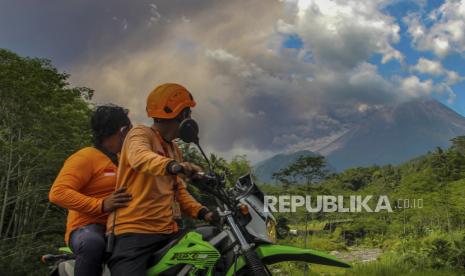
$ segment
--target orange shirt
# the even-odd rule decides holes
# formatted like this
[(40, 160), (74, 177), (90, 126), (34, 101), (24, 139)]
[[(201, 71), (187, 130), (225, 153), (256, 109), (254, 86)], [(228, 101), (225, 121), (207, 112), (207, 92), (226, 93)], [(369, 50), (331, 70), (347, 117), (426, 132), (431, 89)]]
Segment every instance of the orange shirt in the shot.
[[(173, 217), (173, 211), (172, 207), (176, 192), (176, 199), (180, 206), (182, 212), (196, 218), (199, 211), (203, 206), (191, 196), (182, 180), (178, 176), (169, 175), (166, 171), (167, 164), (174, 159), (182, 163), (182, 156), (175, 142), (169, 143), (165, 142), (157, 132), (146, 126), (137, 126), (132, 128), (126, 137), (121, 153), (118, 171), (117, 187), (126, 186), (128, 193), (132, 195), (132, 199), (127, 207), (116, 210), (115, 235), (126, 233), (172, 233), (178, 231), (178, 227)], [(108, 219), (107, 230), (112, 228), (114, 212)]]
[(65, 238), (65, 242), (68, 243), (70, 233), (77, 228), (90, 224), (101, 224), (106, 225), (108, 214), (102, 212), (103, 199), (110, 195), (115, 189), (117, 168), (105, 154), (93, 147), (86, 147), (73, 154), (66, 160), (49, 193), (49, 201), (62, 207), (68, 209), (68, 214)]

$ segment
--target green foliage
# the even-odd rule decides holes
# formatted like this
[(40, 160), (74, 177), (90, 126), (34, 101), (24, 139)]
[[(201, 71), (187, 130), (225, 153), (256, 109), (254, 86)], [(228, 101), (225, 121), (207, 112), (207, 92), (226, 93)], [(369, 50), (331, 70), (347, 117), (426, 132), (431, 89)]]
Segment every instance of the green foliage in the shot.
[[(209, 159), (214, 172), (224, 176), (229, 187), (233, 186), (236, 182), (238, 178), (251, 172), (251, 166), (245, 155), (240, 155), (233, 157), (231, 161), (229, 162), (223, 158), (211, 153)], [(194, 163), (201, 166), (204, 170), (208, 172), (209, 168), (208, 164), (198, 148), (191, 144), (187, 144), (181, 141), (180, 140), (179, 145), (185, 161)], [(216, 209), (216, 202), (214, 198), (200, 191), (192, 185), (188, 185), (188, 189), (193, 196), (200, 202), (212, 210)], [(194, 223), (189, 217), (184, 219), (186, 225), (193, 225)]]
[(277, 237), (278, 239), (282, 239), (288, 236), (290, 228), (288, 224), (289, 224), (289, 220), (285, 217), (282, 216), (277, 218), (277, 226), (276, 224), (277, 232)]
[(453, 144), (452, 147), (459, 152), (461, 153), (459, 154), (465, 155), (465, 136), (459, 136), (452, 139), (451, 140)]
[(377, 174), (374, 173), (380, 169), (377, 167), (372, 167), (368, 168), (357, 168), (349, 169), (336, 176), (338, 182), (342, 184), (344, 188), (349, 189), (353, 191), (356, 191), (366, 186), (373, 181), (373, 179), (377, 177)]
[(429, 269), (440, 270), (444, 269), (456, 271), (461, 273), (465, 272), (464, 267), (465, 258), (464, 260), (465, 249), (464, 232), (456, 232), (448, 234), (440, 232), (432, 232), (428, 235), (419, 239), (407, 238), (393, 247), (393, 251), (385, 255), (385, 258), (393, 259), (398, 261), (414, 270)]
[(336, 274), (334, 275), (359, 276), (388, 276), (395, 275), (418, 276), (455, 276), (462, 275), (462, 272), (451, 269), (444, 268), (439, 270), (437, 269), (427, 269), (429, 268), (414, 269), (407, 263), (402, 262), (396, 259), (393, 260), (389, 259), (383, 259), (376, 262), (356, 264), (353, 269), (348, 270), (344, 273)]
[[(279, 187), (268, 185), (261, 186), (265, 193), (276, 195), (284, 194), (303, 195), (327, 194), (348, 196), (353, 195), (387, 195), (393, 208), (393, 213), (321, 213), (314, 216), (310, 225), (320, 222), (328, 222), (342, 218), (352, 220), (336, 226), (337, 231), (319, 230), (309, 237), (307, 244), (315, 248), (331, 250), (329, 245), (339, 242), (348, 246), (357, 246), (379, 247), (387, 252), (381, 260), (372, 263), (355, 265), (354, 269), (344, 272), (338, 272), (333, 275), (463, 275), (465, 259), (465, 243), (464, 239), (465, 227), (465, 157), (463, 153), (465, 137), (454, 138), (452, 147), (448, 149), (439, 148), (415, 159), (397, 166), (388, 165), (383, 167), (375, 166), (364, 168), (353, 168), (327, 178), (312, 185), (310, 190), (303, 189), (298, 183), (305, 182), (303, 178), (296, 180), (289, 167), (276, 173), (283, 185)], [(281, 214), (287, 218), (293, 230), (299, 225), (299, 237), (287, 238), (282, 241), (301, 247), (306, 217), (304, 209), (295, 213)], [(287, 267), (292, 274), (302, 273), (302, 266), (289, 264), (278, 268)], [(313, 266), (312, 272), (327, 273), (324, 269), (317, 269)], [(400, 209), (395, 207), (400, 203)]]
[(428, 256), (432, 261), (432, 265), (431, 263), (432, 268), (436, 268), (434, 269), (445, 267), (450, 265), (449, 258), (453, 256), (451, 254), (452, 248), (451, 250), (451, 245), (447, 240), (443, 239), (435, 239), (432, 243), (432, 245), (428, 252)]
[[(216, 173), (224, 175), (227, 182), (230, 186), (234, 185), (238, 178), (247, 174), (250, 174), (252, 168), (250, 162), (245, 155), (240, 155), (234, 156), (230, 162), (221, 157), (214, 154), (210, 154), (209, 159), (213, 169)], [(181, 150), (185, 161), (194, 163), (200, 165), (204, 170), (208, 171), (209, 167), (208, 164), (198, 148), (191, 144), (186, 144), (181, 141), (179, 144)]]
[(246, 155), (240, 155), (233, 157), (233, 158), (229, 164), (229, 168), (228, 172), (227, 177), (228, 182), (232, 184), (236, 182), (238, 178), (247, 174), (250, 174), (251, 172), (252, 167), (249, 160), (248, 160)]
[(329, 173), (327, 166), (326, 159), (322, 156), (300, 156), (296, 161), (292, 163), (288, 166), (273, 174), (273, 178), (281, 182), (286, 187), (292, 184), (296, 184), (303, 180), (308, 185), (317, 183), (323, 180), (328, 177)]
[(62, 210), (50, 205), (47, 198), (48, 191), (65, 158), (78, 149), (90, 143), (89, 120), (90, 109), (87, 101), (92, 97), (92, 90), (85, 88), (72, 88), (67, 83), (68, 75), (57, 71), (48, 60), (20, 57), (9, 51), (0, 49), (0, 253), (0, 270), (8, 275), (23, 274), (41, 269), (38, 256), (63, 243), (65, 214)]

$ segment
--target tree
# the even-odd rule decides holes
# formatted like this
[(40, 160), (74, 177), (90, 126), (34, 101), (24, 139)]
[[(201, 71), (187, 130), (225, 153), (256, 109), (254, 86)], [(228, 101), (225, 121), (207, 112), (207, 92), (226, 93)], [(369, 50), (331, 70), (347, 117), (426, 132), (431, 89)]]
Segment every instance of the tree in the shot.
[[(234, 185), (239, 177), (251, 172), (251, 166), (245, 155), (240, 155), (234, 156), (230, 162), (219, 156), (211, 153), (209, 159), (214, 172), (220, 175), (224, 175), (228, 186)], [(200, 151), (196, 146), (179, 141), (178, 143), (185, 161), (194, 163), (201, 166), (206, 171), (208, 171), (208, 165), (205, 159), (200, 152)], [(191, 185), (188, 185), (188, 189), (191, 193), (198, 201), (212, 209), (216, 209), (216, 202), (214, 198), (195, 188)]]
[(248, 160), (246, 155), (237, 155), (232, 158), (231, 162), (229, 162), (229, 172), (227, 176), (228, 182), (232, 184), (231, 185), (235, 184), (235, 183), (239, 177), (246, 175), (251, 173), (252, 167), (249, 160)]
[[(326, 159), (322, 156), (300, 156), (296, 161), (292, 163), (287, 167), (282, 169), (276, 173), (272, 174), (274, 178), (282, 182), (284, 187), (288, 187), (293, 184), (295, 184), (303, 180), (305, 184), (304, 186), (304, 190), (308, 195), (311, 191), (313, 185), (319, 183), (328, 177), (330, 173), (327, 167)], [(304, 245), (305, 249), (307, 245), (308, 227), (308, 211), (305, 214), (305, 224)], [(305, 275), (307, 271), (307, 267), (305, 267)]]
[(0, 270), (6, 274), (24, 274), (28, 271), (39, 271), (38, 262), (31, 262), (32, 258), (62, 244), (65, 222), (65, 213), (60, 209), (49, 204), (47, 194), (52, 183), (66, 157), (81, 147), (90, 143), (89, 118), (90, 111), (89, 102), (94, 92), (90, 89), (70, 87), (67, 81), (69, 75), (57, 71), (48, 60), (32, 58), (23, 58), (9, 51), (0, 49), (0, 251), (2, 255), (0, 262)]
[(330, 173), (327, 167), (326, 159), (322, 156), (300, 156), (296, 161), (292, 163), (288, 166), (273, 174), (273, 178), (277, 179), (287, 185), (297, 184), (300, 181), (304, 181), (306, 187), (309, 185), (318, 183), (325, 179)]
[(452, 148), (456, 149), (459, 152), (463, 155), (465, 155), (465, 136), (459, 136), (452, 139), (451, 138), (452, 144)]
[[(252, 167), (246, 155), (238, 155), (234, 156), (230, 162), (221, 157), (211, 153), (209, 159), (212, 166), (215, 172), (219, 174), (224, 174), (229, 185), (234, 185), (238, 178), (244, 175), (251, 173)], [(204, 158), (201, 154), (197, 147), (191, 144), (187, 144), (181, 141), (179, 144), (181, 151), (182, 151), (184, 160), (200, 165), (204, 170), (208, 170), (208, 165)]]
[(376, 167), (371, 167), (367, 168), (351, 168), (338, 175), (337, 178), (342, 184), (345, 188), (349, 188), (351, 190), (356, 191), (364, 187), (370, 183), (376, 170), (379, 169)]
[(277, 172), (273, 173), (272, 178), (282, 183), (283, 188), (288, 189), (291, 185), (296, 184), (297, 184), (297, 181), (291, 176), (293, 176), (292, 171), (290, 167), (286, 167)]

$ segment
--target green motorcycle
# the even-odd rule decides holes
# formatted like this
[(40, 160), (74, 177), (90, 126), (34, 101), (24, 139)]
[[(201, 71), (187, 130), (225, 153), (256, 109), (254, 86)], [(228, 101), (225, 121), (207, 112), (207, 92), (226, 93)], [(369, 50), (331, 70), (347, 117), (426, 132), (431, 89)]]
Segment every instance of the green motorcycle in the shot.
[[(215, 225), (198, 227), (190, 231), (181, 232), (179, 236), (153, 254), (146, 275), (252, 275), (259, 276), (272, 274), (266, 266), (271, 264), (288, 261), (299, 261), (316, 264), (348, 268), (350, 265), (318, 250), (301, 248), (275, 244), (276, 238), (276, 221), (272, 214), (264, 209), (264, 195), (253, 182), (250, 175), (240, 177), (233, 188), (227, 189), (224, 177), (213, 173), (198, 176), (192, 183), (202, 192), (211, 196), (215, 199), (220, 220)], [(65, 254), (43, 256), (43, 261), (56, 263), (52, 274), (61, 276), (68, 275), (73, 275), (74, 265), (72, 253), (66, 248)], [(191, 118), (184, 127), (180, 137), (186, 142), (194, 142), (198, 146), (208, 163), (209, 162), (198, 142), (198, 126)], [(109, 275), (109, 270), (105, 269), (103, 275)]]

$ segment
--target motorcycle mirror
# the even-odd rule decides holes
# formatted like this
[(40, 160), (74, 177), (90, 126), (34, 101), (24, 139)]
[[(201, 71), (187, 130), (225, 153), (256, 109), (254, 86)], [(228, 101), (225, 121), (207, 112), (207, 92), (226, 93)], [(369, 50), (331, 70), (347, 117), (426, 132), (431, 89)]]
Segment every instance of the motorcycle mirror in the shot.
[(196, 121), (190, 118), (183, 120), (180, 125), (178, 131), (178, 138), (187, 143), (194, 143), (199, 146), (199, 136), (198, 138), (199, 129), (198, 125)]
[(179, 138), (186, 143), (194, 143), (199, 149), (207, 162), (209, 169), (210, 172), (213, 172), (212, 167), (210, 162), (199, 143), (199, 136), (198, 138), (199, 131), (199, 127), (197, 123), (194, 119), (190, 118), (186, 118), (188, 119), (183, 120), (180, 125), (178, 129), (178, 138)]

